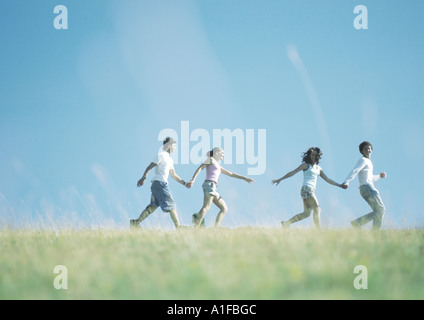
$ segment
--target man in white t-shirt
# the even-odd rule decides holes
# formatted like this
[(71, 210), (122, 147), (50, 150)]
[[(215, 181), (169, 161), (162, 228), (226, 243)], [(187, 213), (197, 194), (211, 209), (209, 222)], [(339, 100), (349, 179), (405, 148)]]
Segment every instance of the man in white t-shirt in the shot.
[(359, 149), (363, 157), (360, 158), (354, 168), (347, 177), (342, 185), (343, 188), (347, 188), (350, 182), (358, 175), (358, 177), (360, 188), (360, 194), (373, 210), (373, 211), (351, 222), (354, 227), (359, 227), (373, 220), (373, 228), (377, 229), (381, 228), (382, 221), (385, 211), (385, 207), (381, 199), (379, 192), (374, 186), (374, 182), (386, 177), (386, 173), (382, 172), (378, 175), (373, 175), (373, 165), (370, 159), (373, 148), (371, 142), (365, 141), (359, 145)]
[(176, 148), (176, 141), (168, 137), (164, 140), (162, 147), (155, 158), (146, 169), (142, 178), (137, 182), (137, 187), (141, 187), (145, 182), (147, 176), (153, 168), (155, 169), (151, 187), (151, 202), (141, 214), (138, 219), (130, 219), (130, 227), (136, 227), (160, 206), (164, 212), (169, 212), (176, 229), (180, 227), (180, 225), (176, 208), (172, 195), (169, 189), (168, 180), (169, 173), (173, 179), (186, 186), (186, 184), (175, 172), (173, 164), (173, 160), (169, 155), (174, 152)]

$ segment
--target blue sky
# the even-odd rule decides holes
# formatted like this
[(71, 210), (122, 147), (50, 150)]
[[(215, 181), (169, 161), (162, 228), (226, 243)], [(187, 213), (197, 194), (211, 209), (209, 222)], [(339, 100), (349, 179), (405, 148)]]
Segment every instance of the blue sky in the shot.
[[(331, 1), (184, 0), (180, 1), (58, 1), (7, 0), (0, 2), (0, 222), (2, 226), (127, 226), (130, 218), (136, 217), (150, 201), (149, 183), (139, 189), (135, 185), (160, 146), (159, 133), (167, 129), (177, 132), (180, 145), (185, 142), (191, 150), (198, 145), (196, 141), (182, 141), (181, 125), (188, 120), (190, 133), (199, 129), (212, 135), (214, 129), (238, 130), (246, 136), (252, 128), (257, 140), (259, 130), (266, 130), (266, 171), (253, 177), (255, 185), (223, 176), (220, 180), (219, 191), (230, 209), (222, 226), (276, 225), (303, 210), (299, 192), (302, 182), (301, 173), (275, 187), (270, 182), (300, 165), (301, 153), (313, 145), (323, 149), (322, 167), (330, 178), (342, 182), (359, 158), (358, 144), (366, 139), (374, 144), (373, 160), (375, 172), (385, 171), (389, 177), (376, 183), (387, 209), (383, 227), (424, 227), (422, 174), (420, 168), (423, 151), (424, 132), (423, 89), (424, 23), (421, 17), (424, 7), (423, 1)], [(348, 227), (351, 220), (371, 211), (359, 195), (357, 179), (347, 191), (334, 187), (319, 179), (316, 193), (322, 209), (322, 225), (330, 227)], [(171, 179), (170, 184), (182, 223), (191, 224), (191, 214), (199, 210), (202, 204), (201, 174), (192, 190), (188, 190)], [(171, 228), (172, 222), (168, 215), (159, 210), (143, 224), (149, 228)], [(64, 4), (68, 10), (68, 30), (54, 29), (54, 6)], [(368, 30), (354, 29), (354, 7), (361, 4), (368, 8)], [(199, 164), (191, 162), (187, 164), (175, 164), (176, 172), (188, 181)], [(229, 170), (246, 175), (249, 163), (236, 164), (234, 156), (231, 163), (222, 165)], [(218, 209), (212, 208), (205, 219), (209, 226), (213, 223)], [(300, 227), (313, 225), (311, 218), (296, 224)]]

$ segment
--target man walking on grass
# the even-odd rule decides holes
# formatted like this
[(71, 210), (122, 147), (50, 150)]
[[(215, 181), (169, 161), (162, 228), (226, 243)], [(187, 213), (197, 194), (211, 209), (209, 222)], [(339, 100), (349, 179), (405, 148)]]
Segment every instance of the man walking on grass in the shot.
[(139, 224), (151, 214), (160, 206), (164, 212), (169, 212), (172, 220), (176, 228), (181, 227), (173, 198), (169, 188), (168, 179), (169, 173), (172, 178), (182, 185), (186, 186), (186, 184), (175, 172), (173, 160), (170, 156), (176, 149), (176, 141), (169, 137), (168, 137), (163, 141), (163, 146), (159, 151), (156, 157), (149, 165), (146, 169), (141, 179), (137, 183), (137, 187), (141, 187), (145, 182), (148, 175), (153, 168), (155, 169), (155, 174), (152, 180), (151, 191), (152, 192), (150, 204), (145, 208), (137, 219), (130, 219), (130, 227), (139, 227)]
[(355, 166), (342, 185), (343, 188), (347, 188), (352, 180), (358, 175), (360, 187), (360, 194), (369, 205), (373, 211), (351, 222), (354, 227), (360, 227), (373, 220), (373, 229), (380, 229), (385, 211), (385, 207), (381, 199), (379, 191), (374, 187), (374, 182), (386, 177), (386, 173), (381, 171), (379, 175), (373, 175), (373, 165), (370, 158), (373, 150), (372, 143), (365, 141), (359, 145), (359, 150), (362, 155)]

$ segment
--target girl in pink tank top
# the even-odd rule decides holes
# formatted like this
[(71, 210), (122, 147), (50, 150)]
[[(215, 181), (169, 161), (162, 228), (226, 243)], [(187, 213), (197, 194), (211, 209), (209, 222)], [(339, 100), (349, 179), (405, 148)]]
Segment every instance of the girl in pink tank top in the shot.
[(228, 209), (225, 202), (217, 191), (218, 179), (221, 173), (239, 179), (244, 180), (250, 184), (254, 182), (254, 180), (229, 171), (220, 166), (219, 162), (224, 158), (224, 152), (222, 148), (216, 147), (207, 154), (208, 158), (199, 167), (195, 172), (192, 179), (187, 183), (187, 187), (191, 188), (194, 183), (196, 178), (201, 171), (206, 167), (206, 178), (202, 186), (204, 194), (204, 199), (202, 209), (197, 213), (193, 214), (193, 222), (196, 227), (204, 224), (204, 218), (207, 211), (209, 211), (212, 201), (220, 210), (216, 218), (215, 227), (219, 226)]
[(220, 164), (216, 161), (212, 161), (214, 162), (212, 163), (206, 167), (206, 177), (205, 181), (211, 181), (216, 183), (217, 185), (218, 183), (218, 179), (221, 172), (221, 168)]

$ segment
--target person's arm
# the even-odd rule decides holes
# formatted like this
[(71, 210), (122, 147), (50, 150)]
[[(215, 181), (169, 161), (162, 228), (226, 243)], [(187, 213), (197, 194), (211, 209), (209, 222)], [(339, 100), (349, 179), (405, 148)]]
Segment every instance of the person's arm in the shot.
[(272, 184), (276, 184), (276, 186), (283, 180), (284, 180), (293, 176), (297, 173), (302, 170), (306, 170), (308, 168), (308, 164), (304, 163), (303, 163), (300, 165), (295, 169), (289, 172), (285, 175), (279, 179), (276, 179), (272, 180)]
[(385, 172), (381, 172), (377, 175), (373, 175), (373, 182), (375, 182), (383, 178), (386, 178), (386, 174)]
[(356, 176), (364, 167), (366, 164), (366, 162), (364, 158), (360, 158), (357, 163), (353, 169), (346, 178), (342, 185), (344, 187), (342, 188), (347, 188), (349, 185), (350, 181), (352, 181)]
[(208, 158), (208, 159), (203, 162), (205, 163), (203, 163), (198, 167), (193, 175), (192, 179), (188, 182), (187, 182), (186, 186), (189, 188), (191, 188), (200, 172), (205, 168), (212, 163), (212, 159), (210, 158)]
[(326, 182), (330, 184), (338, 187), (343, 188), (342, 185), (343, 184), (338, 184), (338, 183), (329, 178), (328, 177), (323, 171), (321, 168), (320, 175)]
[(243, 180), (251, 184), (254, 183), (254, 180), (244, 176), (240, 175), (236, 173), (231, 172), (221, 167), (221, 173), (222, 173), (228, 176), (239, 179)]
[(146, 169), (143, 175), (139, 180), (137, 183), (137, 187), (141, 187), (144, 183), (147, 177), (150, 172), (157, 164), (153, 162), (152, 161)]
[(176, 173), (174, 169), (170, 169), (169, 172), (172, 178), (179, 183), (185, 186), (186, 186), (186, 182), (179, 177)]

